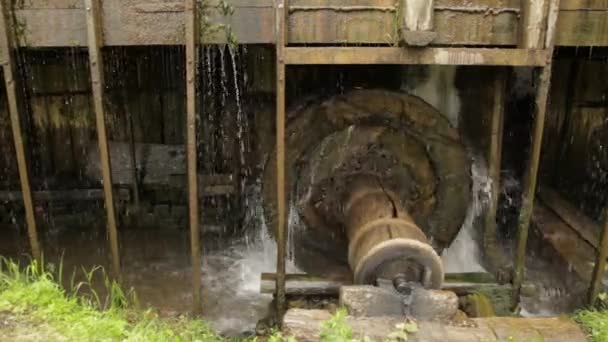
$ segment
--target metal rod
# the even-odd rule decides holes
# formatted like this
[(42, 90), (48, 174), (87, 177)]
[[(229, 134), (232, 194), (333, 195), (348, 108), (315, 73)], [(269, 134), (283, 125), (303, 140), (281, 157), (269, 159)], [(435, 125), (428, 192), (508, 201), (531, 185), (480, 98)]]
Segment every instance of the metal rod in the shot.
[(552, 54), (554, 46), (555, 28), (559, 6), (559, 0), (551, 0), (548, 10), (547, 19), (547, 27), (545, 40), (543, 45), (550, 52), (545, 66), (542, 68), (538, 78), (538, 86), (535, 98), (535, 111), (534, 132), (532, 137), (530, 157), (526, 175), (524, 181), (522, 201), (518, 223), (518, 237), (514, 265), (513, 283), (515, 291), (514, 302), (518, 301), (519, 292), (524, 276), (525, 259), (529, 228), (531, 215), (533, 210), (542, 143), (546, 112), (552, 72)]
[(104, 77), (103, 73), (104, 69), (101, 48), (103, 41), (101, 25), (101, 7), (100, 0), (85, 0), (89, 58), (94, 111), (95, 113), (102, 172), (105, 205), (107, 214), (107, 226), (111, 253), (113, 274), (116, 279), (120, 279), (121, 275), (121, 267), (119, 251), (117, 226), (116, 219), (110, 158), (107, 137), (104, 104)]
[(588, 294), (588, 301), (589, 305), (594, 305), (598, 295), (602, 287), (602, 280), (605, 272), (606, 260), (608, 256), (608, 206), (604, 212), (604, 223), (601, 236), (600, 248), (596, 258), (593, 274)]
[(30, 183), (29, 173), (26, 153), (21, 128), (21, 117), (24, 113), (22, 103), (18, 100), (17, 87), (18, 80), (15, 77), (18, 71), (15, 63), (13, 33), (12, 29), (13, 25), (9, 25), (10, 19), (10, 0), (2, 0), (0, 3), (0, 46), (3, 46), (1, 59), (6, 91), (9, 113), (11, 124), (22, 194), (25, 211), (27, 228), (31, 251), (32, 255), (36, 260), (41, 261), (41, 250), (38, 237), (36, 221)]
[(276, 3), (275, 13), (276, 37), (276, 145), (276, 157), (277, 177), (276, 181), (277, 201), (277, 224), (276, 228), (277, 238), (276, 293), (277, 317), (281, 318), (285, 311), (286, 306), (285, 289), (285, 265), (287, 228), (286, 215), (285, 163), (285, 77), (286, 71), (284, 53), (286, 38), (285, 22), (286, 20), (286, 0), (278, 0)]
[(198, 313), (202, 313), (201, 278), (201, 260), (200, 241), (199, 212), (197, 157), (197, 101), (196, 97), (197, 89), (198, 50), (197, 49), (198, 27), (196, 0), (186, 0), (185, 7), (186, 74), (187, 136), (187, 167), (189, 211), (190, 239), (192, 271), (193, 301), (193, 310)]

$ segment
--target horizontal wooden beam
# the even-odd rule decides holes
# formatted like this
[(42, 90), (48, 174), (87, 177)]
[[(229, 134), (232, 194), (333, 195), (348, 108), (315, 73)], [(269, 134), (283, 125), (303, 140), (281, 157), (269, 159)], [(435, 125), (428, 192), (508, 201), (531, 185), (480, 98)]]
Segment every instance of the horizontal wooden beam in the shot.
[[(314, 296), (323, 295), (338, 296), (340, 287), (345, 286), (352, 285), (352, 279), (348, 278), (326, 278), (305, 274), (286, 274), (286, 294), (297, 296)], [(452, 291), (460, 295), (465, 295), (481, 289), (511, 290), (511, 286), (498, 284), (495, 281), (493, 275), (486, 273), (449, 273), (445, 275), (444, 290)], [(261, 277), (260, 290), (261, 293), (274, 293), (276, 275), (273, 273), (262, 273)], [(536, 290), (535, 286), (531, 284), (525, 284), (524, 289), (524, 295), (529, 296), (534, 294)]]
[[(289, 44), (380, 44), (391, 45), (398, 41), (395, 24), (395, 2), (391, 0), (298, 0), (290, 2), (287, 39)], [(454, 45), (465, 46), (513, 46), (518, 44), (520, 13), (520, 0), (435, 0), (434, 25), (437, 36), (433, 44), (444, 46)], [(184, 2), (180, 0), (152, 1), (137, 0), (130, 1), (104, 0), (102, 4), (103, 15), (104, 43), (108, 46), (154, 45), (184, 45)], [(19, 44), (23, 46), (36, 47), (86, 46), (86, 19), (83, 3), (79, 0), (28, 0), (16, 5), (15, 17), (18, 24)], [(608, 5), (605, 0), (570, 0), (562, 2), (557, 29), (557, 45), (580, 46), (608, 46)], [(234, 13), (226, 17), (214, 10), (207, 14), (210, 22), (229, 26), (240, 44), (274, 44), (274, 0), (228, 0), (234, 7)], [(225, 43), (226, 37), (221, 31), (214, 34), (206, 34), (201, 37), (201, 43)]]
[[(53, 190), (33, 191), (33, 195), (34, 201), (41, 201), (45, 202), (54, 201), (89, 201), (104, 200), (103, 189), (74, 189), (72, 190)], [(23, 196), (21, 191), (0, 191), (0, 202), (13, 202), (22, 200)], [(119, 189), (116, 193), (116, 197), (124, 201), (128, 201), (130, 198), (130, 194), (128, 189)]]
[(599, 246), (599, 239), (601, 231), (600, 224), (594, 221), (579, 210), (576, 207), (560, 196), (558, 192), (546, 186), (542, 186), (539, 191), (538, 195), (545, 205), (552, 209), (556, 214), (585, 240), (598, 250)]
[(424, 64), (447, 65), (478, 65), (501, 66), (544, 66), (549, 59), (548, 53), (543, 50), (473, 48), (410, 48), (388, 47), (293, 47), (285, 49), (285, 59), (287, 64), (304, 65), (347, 64), (398, 64), (405, 65)]

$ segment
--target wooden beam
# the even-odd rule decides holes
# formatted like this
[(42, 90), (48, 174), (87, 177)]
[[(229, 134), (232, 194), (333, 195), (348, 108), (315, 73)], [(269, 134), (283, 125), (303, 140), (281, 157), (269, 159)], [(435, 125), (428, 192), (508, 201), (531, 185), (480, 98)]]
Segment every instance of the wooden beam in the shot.
[(198, 110), (197, 101), (198, 47), (197, 45), (199, 33), (198, 10), (196, 0), (185, 0), (185, 23), (186, 61), (186, 107), (187, 113), (186, 124), (187, 144), (186, 148), (187, 160), (188, 195), (189, 211), (190, 241), (192, 270), (193, 304), (195, 313), (202, 313), (202, 304), (201, 285), (202, 279), (200, 241), (201, 238), (199, 216), (199, 211), (197, 159), (198, 158), (197, 147), (197, 122)]
[(11, 13), (10, 0), (0, 0), (0, 44), (2, 56), (0, 57), (4, 79), (10, 119), (14, 144), (18, 167), (21, 188), (25, 210), (27, 228), (31, 251), (32, 255), (36, 260), (41, 261), (41, 249), (39, 243), (30, 182), (27, 157), (22, 134), (21, 119), (24, 114), (24, 109), (19, 98), (18, 89), (24, 89), (19, 87), (18, 70), (16, 65), (15, 56), (14, 31), (15, 26), (10, 24)]
[(527, 1), (522, 1), (522, 16), (520, 24), (520, 31), (521, 35), (518, 47), (526, 49), (538, 49), (544, 47), (544, 40), (546, 28), (546, 21), (548, 10), (549, 0), (529, 0)]
[(601, 240), (600, 244), (599, 251), (596, 256), (594, 269), (588, 295), (588, 303), (591, 305), (595, 304), (595, 302), (599, 294), (603, 287), (602, 281), (604, 276), (606, 264), (606, 259), (608, 256), (608, 205), (604, 211), (604, 222), (601, 236)]
[[(299, 296), (319, 296), (323, 295), (336, 296), (339, 294), (340, 287), (345, 286), (353, 285), (352, 279), (343, 277), (318, 277), (307, 274), (286, 274), (286, 295)], [(441, 289), (452, 291), (460, 295), (464, 295), (474, 293), (481, 289), (494, 289), (513, 290), (510, 284), (503, 285), (497, 284), (492, 274), (480, 272), (481, 273), (451, 273), (445, 274), (445, 282)], [(276, 274), (272, 273), (261, 273), (260, 292), (270, 294), (276, 292)], [(536, 288), (531, 284), (525, 284), (525, 293), (529, 295), (535, 292)]]
[[(379, 0), (345, 0), (339, 1), (299, 0), (290, 4), (289, 34), (288, 41), (292, 44), (395, 44), (398, 40), (395, 25), (395, 1)], [(452, 0), (435, 0), (434, 17), (434, 30), (438, 34), (432, 44), (442, 45), (479, 46), (508, 46), (517, 45), (520, 34), (520, 1), (506, 0), (478, 0), (474, 1)], [(184, 34), (183, 1), (136, 1), (104, 0), (102, 4), (104, 16), (103, 23), (106, 46), (153, 45), (184, 45)], [(16, 9), (16, 17), (22, 28), (20, 40), (22, 45), (30, 47), (87, 46), (86, 23), (81, 0), (27, 0)], [(604, 0), (574, 0), (562, 5), (560, 21), (558, 25), (558, 45), (581, 46), (608, 46), (608, 10)], [(273, 9), (273, 0), (228, 0), (235, 8), (234, 14), (225, 19), (219, 12), (210, 14), (210, 21), (230, 26), (238, 41), (243, 44), (274, 44)], [(200, 38), (208, 43), (225, 43), (225, 34), (217, 34), (210, 37)]]
[(590, 282), (592, 276), (593, 266), (593, 261), (596, 253), (594, 248), (572, 229), (552, 210), (542, 203), (537, 201), (533, 209), (533, 220), (535, 229), (537, 229), (543, 242), (548, 243), (563, 261), (563, 265), (567, 267), (578, 275), (583, 282)]
[[(39, 202), (70, 201), (89, 201), (104, 200), (104, 194), (103, 189), (74, 189), (72, 190), (53, 190), (35, 191), (32, 193), (34, 201)], [(0, 202), (14, 202), (24, 200), (23, 192), (19, 191), (0, 191)], [(128, 189), (121, 189), (117, 191), (116, 197), (125, 201), (130, 199), (130, 195)]]
[[(518, 236), (514, 264), (513, 284), (516, 289), (520, 289), (524, 278), (525, 259), (529, 228), (534, 205), (537, 180), (545, 121), (552, 71), (552, 57), (555, 39), (555, 28), (560, 0), (549, 0), (550, 4), (543, 16), (547, 22), (545, 31), (547, 34), (541, 45), (549, 51), (549, 55), (546, 66), (541, 69), (537, 79), (537, 86), (535, 98), (535, 106), (534, 129), (532, 136), (530, 155), (523, 183), (522, 199), (518, 222)], [(514, 301), (519, 301), (517, 292), (514, 297)]]
[(543, 50), (473, 48), (425, 48), (373, 47), (290, 47), (285, 49), (285, 64), (312, 65), (337, 64), (397, 64), (401, 65), (424, 64), (451, 65), (481, 65), (504, 66), (543, 66), (547, 63), (548, 53)]
[(286, 175), (285, 168), (285, 130), (286, 116), (285, 112), (286, 102), (285, 88), (286, 84), (286, 67), (285, 54), (287, 34), (286, 24), (287, 10), (287, 0), (277, 0), (275, 10), (276, 64), (276, 157), (277, 177), (276, 181), (277, 201), (277, 226), (275, 227), (277, 244), (276, 291), (277, 317), (282, 317), (286, 309), (286, 289), (285, 268), (286, 248), (288, 232), (287, 219), (287, 204), (285, 179)]
[[(318, 277), (306, 274), (285, 274), (286, 284), (286, 295), (307, 296), (330, 295), (334, 296), (338, 295), (341, 286), (352, 285), (352, 279), (340, 278), (326, 278)], [(275, 273), (262, 273), (260, 285), (260, 293), (276, 293), (276, 280), (277, 278)]]
[(599, 237), (601, 233), (601, 226), (581, 212), (571, 204), (559, 195), (559, 193), (547, 186), (540, 186), (538, 197), (550, 208), (565, 222), (586, 241), (592, 245), (596, 249), (600, 248)]
[(506, 71), (502, 69), (496, 71), (495, 78), (493, 86), (494, 90), (493, 109), (491, 114), (490, 135), (490, 142), (488, 154), (488, 172), (491, 182), (490, 202), (484, 217), (483, 241), (484, 255), (495, 272), (501, 271), (501, 269), (509, 264), (509, 261), (500, 248), (497, 241), (497, 227), (496, 216), (498, 205), (500, 190), (500, 179), (502, 156), (502, 150), (504, 119), (504, 107), (506, 99)]
[(107, 215), (107, 225), (112, 261), (112, 270), (115, 278), (120, 279), (121, 271), (116, 218), (111, 169), (111, 165), (107, 138), (104, 102), (104, 88), (105, 90), (103, 59), (101, 49), (103, 42), (100, 7), (100, 0), (85, 0), (88, 42), (89, 62), (92, 86), (93, 104), (95, 114), (101, 165), (102, 169), (104, 196)]

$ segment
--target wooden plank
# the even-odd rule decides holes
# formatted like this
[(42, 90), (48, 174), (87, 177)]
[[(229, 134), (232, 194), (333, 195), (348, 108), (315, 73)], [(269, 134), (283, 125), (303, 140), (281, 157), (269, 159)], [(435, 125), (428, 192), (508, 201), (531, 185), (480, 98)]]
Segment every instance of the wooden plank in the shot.
[(537, 202), (534, 207), (532, 218), (534, 225), (539, 232), (544, 241), (548, 242), (571, 269), (584, 281), (590, 281), (592, 275), (595, 250), (589, 243), (584, 240), (551, 210), (541, 203)]
[[(104, 199), (103, 189), (73, 189), (71, 190), (50, 190), (34, 191), (32, 194), (35, 202), (75, 201), (95, 201)], [(14, 202), (23, 200), (23, 193), (20, 191), (0, 191), (0, 202)], [(130, 200), (130, 194), (128, 189), (119, 189), (116, 193), (116, 198), (125, 201)]]
[(531, 49), (536, 49), (544, 47), (544, 40), (546, 28), (546, 21), (548, 12), (549, 0), (531, 0), (522, 2), (522, 17), (520, 30), (521, 36), (518, 45), (520, 48)]
[[(331, 44), (354, 43), (392, 44), (397, 42), (394, 21), (394, 0), (299, 0), (292, 3), (293, 10), (289, 22), (289, 42), (293, 44), (316, 43)], [(481, 0), (473, 2), (462, 0), (442, 0), (435, 3), (434, 23), (437, 34), (434, 44), (449, 45), (517, 45), (519, 32), (519, 0)], [(103, 3), (105, 43), (112, 46), (137, 45), (184, 45), (183, 1), (152, 2), (141, 0), (126, 1), (106, 0)], [(86, 23), (83, 6), (77, 0), (27, 0), (15, 13), (21, 28), (20, 45), (41, 47), (64, 46), (87, 46)], [(562, 7), (561, 18), (558, 27), (558, 45), (580, 46), (589, 45), (608, 45), (607, 25), (608, 15), (604, 5), (605, 0), (567, 1)], [(241, 0), (231, 0), (235, 8), (234, 14), (226, 18), (217, 13), (211, 16), (212, 21), (230, 26), (238, 41), (243, 44), (274, 43), (273, 22), (274, 14), (272, 0), (260, 0), (249, 2)], [(226, 37), (222, 34), (218, 34), (205, 40), (212, 43), (224, 43)]]
[(38, 261), (42, 262), (42, 254), (39, 242), (31, 189), (27, 157), (22, 133), (21, 122), (23, 115), (25, 115), (23, 104), (19, 96), (18, 89), (23, 89), (18, 85), (19, 81), (18, 71), (14, 56), (15, 49), (13, 28), (15, 24), (11, 25), (10, 6), (11, 1), (7, 0), (0, 0), (0, 43), (2, 55), (0, 57), (4, 79), (13, 139), (18, 167), (21, 190), (23, 194), (23, 201), (25, 209), (26, 222), (29, 240), (32, 256)]
[(556, 38), (556, 44), (560, 46), (608, 46), (608, 10), (604, 11), (591, 11), (584, 10), (580, 11), (560, 11), (557, 27)]
[(198, 180), (197, 145), (197, 118), (198, 114), (197, 97), (197, 80), (199, 59), (197, 46), (199, 34), (198, 9), (196, 0), (186, 0), (184, 13), (185, 25), (186, 59), (186, 142), (187, 168), (188, 190), (189, 223), (192, 273), (193, 307), (195, 313), (202, 313), (202, 296), (201, 292), (202, 282), (202, 265), (200, 245), (201, 233), (200, 224)]
[(501, 69), (496, 71), (493, 86), (494, 90), (493, 103), (493, 108), (490, 120), (490, 142), (487, 153), (488, 157), (488, 174), (491, 180), (490, 202), (487, 210), (484, 216), (483, 243), (484, 255), (493, 269), (498, 270), (509, 264), (507, 258), (501, 251), (496, 249), (498, 245), (497, 238), (497, 225), (496, 216), (500, 192), (500, 177), (502, 161), (502, 148), (504, 121), (504, 107), (506, 100), (506, 71)]
[(608, 11), (608, 0), (569, 0), (567, 1), (562, 1), (560, 4), (560, 11), (569, 10), (577, 10), (575, 11), (584, 10), (591, 10)]
[[(349, 285), (353, 284), (351, 279), (339, 278), (334, 279), (317, 277), (305, 274), (287, 274), (285, 277), (286, 280), (285, 295), (306, 296), (329, 295), (335, 296), (338, 295), (341, 286)], [(275, 273), (262, 273), (260, 285), (260, 293), (275, 293), (276, 289), (276, 280), (277, 278)]]
[[(521, 206), (519, 214), (517, 236), (517, 245), (515, 253), (513, 280), (513, 286), (517, 289), (521, 288), (524, 278), (524, 271), (526, 251), (530, 222), (534, 206), (540, 160), (544, 130), (552, 72), (552, 58), (548, 58), (547, 63), (540, 71), (537, 77), (537, 87), (535, 96), (534, 119), (534, 128), (532, 132), (532, 138), (528, 161), (525, 175), (523, 179), (523, 185)], [(547, 23), (545, 30), (546, 34), (541, 43), (543, 47), (547, 49), (552, 57), (555, 40), (555, 28), (560, 0), (549, 0), (549, 4), (542, 16)], [(513, 298), (515, 302), (519, 301), (517, 293)], [(528, 44), (524, 40), (523, 45)], [(531, 42), (531, 44), (536, 44), (536, 42)]]
[(402, 65), (413, 64), (465, 65), (524, 66), (542, 66), (546, 64), (548, 56), (547, 52), (543, 50), (507, 49), (473, 48), (427, 48), (423, 49), (409, 48), (376, 47), (291, 47), (285, 49), (285, 60), (287, 64), (311, 65), (336, 64), (398, 64)]
[(608, 205), (604, 210), (604, 222), (601, 235), (601, 241), (598, 252), (595, 259), (595, 265), (589, 290), (588, 297), (588, 302), (590, 305), (594, 305), (598, 296), (600, 292), (604, 288), (603, 283), (603, 279), (604, 277), (608, 254)]
[(107, 225), (112, 261), (112, 271), (115, 278), (120, 279), (121, 273), (120, 256), (119, 252), (117, 227), (110, 159), (107, 139), (104, 103), (105, 90), (103, 60), (101, 49), (103, 44), (103, 40), (100, 16), (101, 16), (99, 0), (85, 0), (88, 42), (89, 62), (93, 100), (93, 107), (95, 114), (103, 182), (104, 195), (107, 218)]
[[(286, 295), (303, 296), (312, 296), (325, 295), (338, 296), (340, 287), (345, 286), (352, 285), (352, 279), (343, 277), (318, 277), (307, 274), (286, 274)], [(488, 273), (449, 273), (445, 275), (445, 282), (441, 289), (452, 291), (460, 295), (464, 295), (477, 292), (482, 289), (487, 290), (512, 291), (512, 285), (502, 285), (495, 282), (494, 276)], [(276, 274), (272, 273), (262, 273), (261, 277), (260, 288), (260, 293), (274, 293), (276, 288)], [(529, 294), (535, 292), (535, 287), (529, 284), (525, 284), (525, 291)]]
[(581, 212), (566, 200), (560, 196), (558, 192), (546, 186), (542, 186), (539, 191), (538, 195), (544, 203), (544, 204), (550, 208), (577, 233), (586, 241), (592, 245), (595, 249), (599, 249), (599, 238), (601, 231), (600, 225)]

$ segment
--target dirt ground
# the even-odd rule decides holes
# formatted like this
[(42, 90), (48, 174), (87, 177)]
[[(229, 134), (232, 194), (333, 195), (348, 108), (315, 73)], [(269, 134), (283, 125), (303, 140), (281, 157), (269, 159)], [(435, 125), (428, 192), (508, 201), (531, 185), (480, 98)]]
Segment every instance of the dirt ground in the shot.
[(4, 311), (5, 312), (0, 311), (0, 341), (12, 342), (47, 341), (66, 341), (66, 339), (47, 324), (43, 322), (38, 322), (29, 318), (25, 315), (17, 315)]

